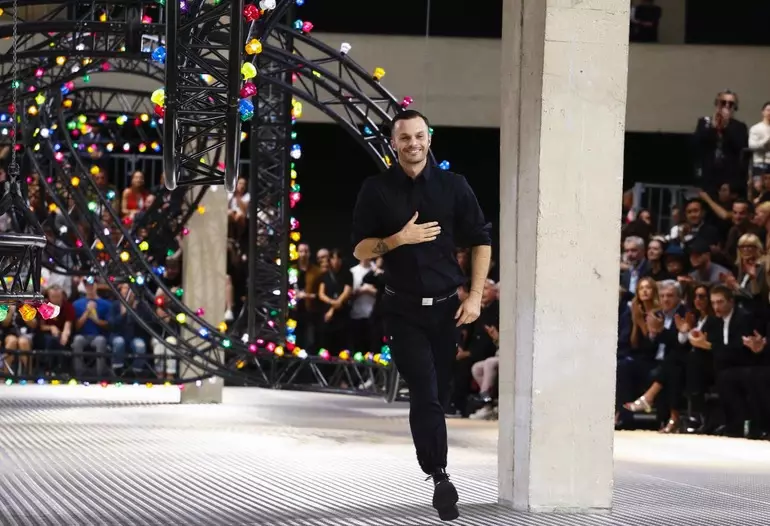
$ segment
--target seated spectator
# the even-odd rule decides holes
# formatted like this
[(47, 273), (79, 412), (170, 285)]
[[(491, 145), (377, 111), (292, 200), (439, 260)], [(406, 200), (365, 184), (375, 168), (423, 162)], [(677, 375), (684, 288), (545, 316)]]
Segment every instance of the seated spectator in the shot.
[(744, 422), (752, 418), (752, 407), (748, 389), (751, 384), (752, 369), (761, 363), (761, 358), (744, 345), (744, 337), (752, 337), (755, 333), (754, 321), (750, 315), (735, 308), (734, 296), (731, 290), (723, 285), (716, 285), (710, 291), (711, 304), (716, 316), (711, 323), (707, 323), (702, 330), (695, 329), (690, 332), (689, 339), (691, 345), (696, 348), (711, 352), (713, 356), (717, 388), (725, 415), (725, 435), (733, 437), (744, 437)]
[(729, 275), (731, 274), (730, 270), (722, 266), (712, 262), (712, 255), (711, 248), (705, 239), (696, 238), (689, 246), (690, 262), (693, 269), (686, 281), (706, 283), (710, 285), (719, 283)]
[(627, 312), (630, 319), (630, 332), (627, 345), (619, 347), (617, 359), (616, 382), (616, 424), (621, 424), (621, 409), (626, 402), (634, 401), (640, 391), (650, 384), (655, 375), (655, 370), (658, 364), (655, 359), (658, 352), (658, 348), (649, 337), (648, 314), (654, 314), (659, 310), (660, 304), (657, 284), (651, 277), (643, 277), (638, 281), (636, 290)]
[(664, 263), (664, 254), (668, 245), (662, 237), (656, 237), (649, 241), (647, 249), (647, 260), (649, 264), (649, 275), (657, 281), (661, 281), (669, 279), (675, 279), (676, 276), (673, 275), (669, 272)]
[(494, 356), (484, 359), (473, 364), (471, 371), (474, 379), (479, 386), (479, 397), (484, 405), (479, 409), (469, 416), (473, 419), (485, 420), (494, 417), (494, 412), (492, 390), (498, 377), (499, 359), (499, 332), (497, 327), (493, 325), (485, 325), (485, 330), (495, 346), (498, 349)]
[[(23, 319), (16, 305), (11, 304), (5, 319), (0, 326), (2, 332), (4, 344), (4, 349), (8, 351), (21, 351), (18, 360), (19, 365), (17, 369), (16, 374), (20, 376), (25, 376), (31, 374), (31, 360), (28, 354), (32, 349), (35, 328), (39, 327), (37, 317), (27, 322)], [(12, 371), (12, 366), (15, 360), (15, 354), (6, 354), (4, 368), (10, 372)]]
[[(48, 301), (61, 308), (58, 317), (47, 320), (42, 319), (40, 324), (38, 347), (46, 351), (61, 351), (67, 348), (73, 331), (76, 318), (75, 310), (72, 304), (66, 298), (65, 292), (59, 285), (54, 285), (47, 288), (46, 293)], [(47, 371), (53, 371), (60, 370), (64, 364), (61, 354), (46, 356), (44, 360)]]
[[(659, 284), (660, 311), (646, 314), (646, 321), (648, 332), (647, 336), (656, 348), (654, 360), (657, 364), (652, 384), (645, 393), (633, 402), (625, 404), (624, 408), (632, 412), (650, 412), (656, 396), (665, 389), (667, 393), (667, 404), (660, 404), (658, 415), (660, 423), (665, 422), (660, 431), (664, 433), (678, 433), (680, 429), (680, 419), (679, 410), (684, 389), (683, 382), (685, 376), (686, 346), (686, 334), (695, 323), (693, 315), (689, 315), (681, 302), (682, 298), (681, 290), (675, 281), (667, 280)], [(680, 337), (680, 329), (685, 332)]]
[(474, 364), (494, 356), (497, 352), (497, 348), (485, 326), (499, 326), (499, 305), (497, 301), (497, 289), (493, 280), (487, 280), (482, 291), (481, 306), (481, 312), (478, 318), (471, 324), (467, 325), (467, 335), (457, 350), (453, 371), (453, 386), (451, 396), (452, 405), (449, 411), (449, 415), (455, 415), (459, 413), (462, 417), (469, 417), (468, 399), (471, 392), (472, 370)]
[(127, 283), (121, 283), (119, 287), (120, 294), (131, 306), (135, 313), (133, 317), (128, 314), (126, 306), (118, 299), (112, 303), (109, 324), (112, 333), (110, 337), (113, 355), (112, 362), (112, 370), (121, 370), (126, 367), (125, 356), (125, 350), (127, 341), (132, 354), (137, 355), (130, 365), (134, 373), (141, 373), (146, 367), (146, 359), (142, 356), (146, 355), (146, 340), (147, 336), (145, 332), (134, 316), (141, 316), (145, 314), (146, 304), (140, 304)]
[(86, 371), (86, 365), (85, 354), (86, 348), (91, 348), (97, 353), (96, 362), (96, 375), (101, 377), (107, 374), (106, 360), (108, 327), (111, 305), (109, 301), (99, 298), (94, 280), (90, 278), (83, 281), (85, 292), (85, 297), (76, 300), (73, 304), (76, 318), (75, 325), (75, 335), (72, 345), (74, 370), (75, 376), (82, 376)]

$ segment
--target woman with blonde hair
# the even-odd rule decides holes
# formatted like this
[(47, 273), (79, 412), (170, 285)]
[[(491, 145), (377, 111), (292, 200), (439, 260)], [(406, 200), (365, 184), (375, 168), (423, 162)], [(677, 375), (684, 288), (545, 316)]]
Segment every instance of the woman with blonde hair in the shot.
[(657, 282), (649, 276), (639, 279), (636, 288), (636, 292), (625, 315), (630, 317), (631, 324), (628, 351), (618, 355), (616, 380), (617, 384), (616, 395), (616, 425), (620, 420), (620, 412), (624, 403), (634, 400), (641, 386), (647, 382), (657, 349), (649, 337), (648, 316), (654, 316), (660, 307)]
[(735, 263), (738, 273), (737, 277), (730, 275), (723, 277), (724, 283), (733, 290), (736, 300), (742, 307), (760, 317), (765, 309), (770, 291), (767, 260), (764, 255), (764, 247), (758, 236), (752, 233), (746, 233), (739, 238), (737, 246), (738, 254)]

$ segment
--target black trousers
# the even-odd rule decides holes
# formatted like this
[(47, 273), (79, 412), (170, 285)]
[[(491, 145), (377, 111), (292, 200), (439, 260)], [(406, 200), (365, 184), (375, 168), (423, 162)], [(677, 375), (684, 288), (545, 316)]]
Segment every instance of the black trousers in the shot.
[(382, 300), (384, 322), (392, 357), (399, 372), (409, 388), (410, 402), (410, 426), (419, 466), (427, 475), (447, 466), (447, 434), (445, 411), (449, 404), (453, 366), (456, 355), (458, 330), (454, 316), (459, 304), (457, 295), (431, 306), (422, 306), (420, 300), (385, 294)]
[(714, 383), (714, 374), (713, 355), (710, 351), (706, 351), (698, 349), (693, 349), (687, 354), (686, 361), (686, 394), (690, 398), (692, 411), (697, 414), (704, 414), (706, 410), (705, 396)]
[(743, 436), (743, 425), (746, 420), (750, 420), (758, 414), (756, 406), (757, 401), (754, 395), (753, 383), (755, 379), (755, 370), (751, 367), (732, 367), (718, 370), (716, 374), (716, 385), (720, 398), (720, 402), (725, 414), (726, 431), (729, 436), (739, 437)]

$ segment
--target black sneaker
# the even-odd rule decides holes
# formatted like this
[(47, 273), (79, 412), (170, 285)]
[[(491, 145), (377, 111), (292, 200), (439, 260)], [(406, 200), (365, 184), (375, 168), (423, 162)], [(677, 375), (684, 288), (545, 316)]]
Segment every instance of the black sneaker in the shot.
[(443, 521), (450, 521), (459, 518), (459, 511), (457, 505), (459, 498), (456, 489), (443, 469), (428, 477), (433, 479), (434, 485), (434, 492), (432, 504), (437, 511), (440, 519)]

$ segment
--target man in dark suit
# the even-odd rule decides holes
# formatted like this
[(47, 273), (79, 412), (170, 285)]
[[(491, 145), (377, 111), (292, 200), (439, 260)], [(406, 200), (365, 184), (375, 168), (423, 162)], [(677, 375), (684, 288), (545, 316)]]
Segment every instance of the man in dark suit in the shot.
[(754, 318), (747, 313), (735, 308), (733, 291), (724, 285), (715, 285), (710, 292), (710, 300), (717, 319), (700, 330), (691, 331), (689, 341), (693, 347), (709, 351), (713, 354), (717, 388), (725, 415), (725, 435), (733, 437), (745, 437), (744, 422), (752, 417), (752, 404), (754, 400), (751, 391), (751, 378), (754, 370), (761, 362), (760, 354), (753, 351), (744, 344), (744, 338), (755, 336)]
[(630, 236), (625, 239), (623, 243), (624, 254), (623, 257), (623, 266), (625, 267), (620, 274), (620, 286), (627, 291), (626, 300), (630, 301), (636, 293), (636, 287), (638, 280), (650, 274), (650, 266), (646, 256), (646, 249), (645, 240), (636, 236)]
[(659, 422), (664, 423), (663, 431), (669, 433), (678, 431), (679, 422), (678, 410), (681, 405), (684, 388), (684, 365), (688, 348), (686, 339), (680, 338), (677, 319), (686, 319), (687, 309), (682, 303), (682, 294), (680, 286), (676, 281), (666, 280), (659, 283), (659, 295), (661, 306), (661, 311), (647, 316), (647, 324), (650, 338), (656, 349), (655, 359), (658, 364), (654, 373), (654, 380), (663, 385), (663, 394), (656, 406)]

